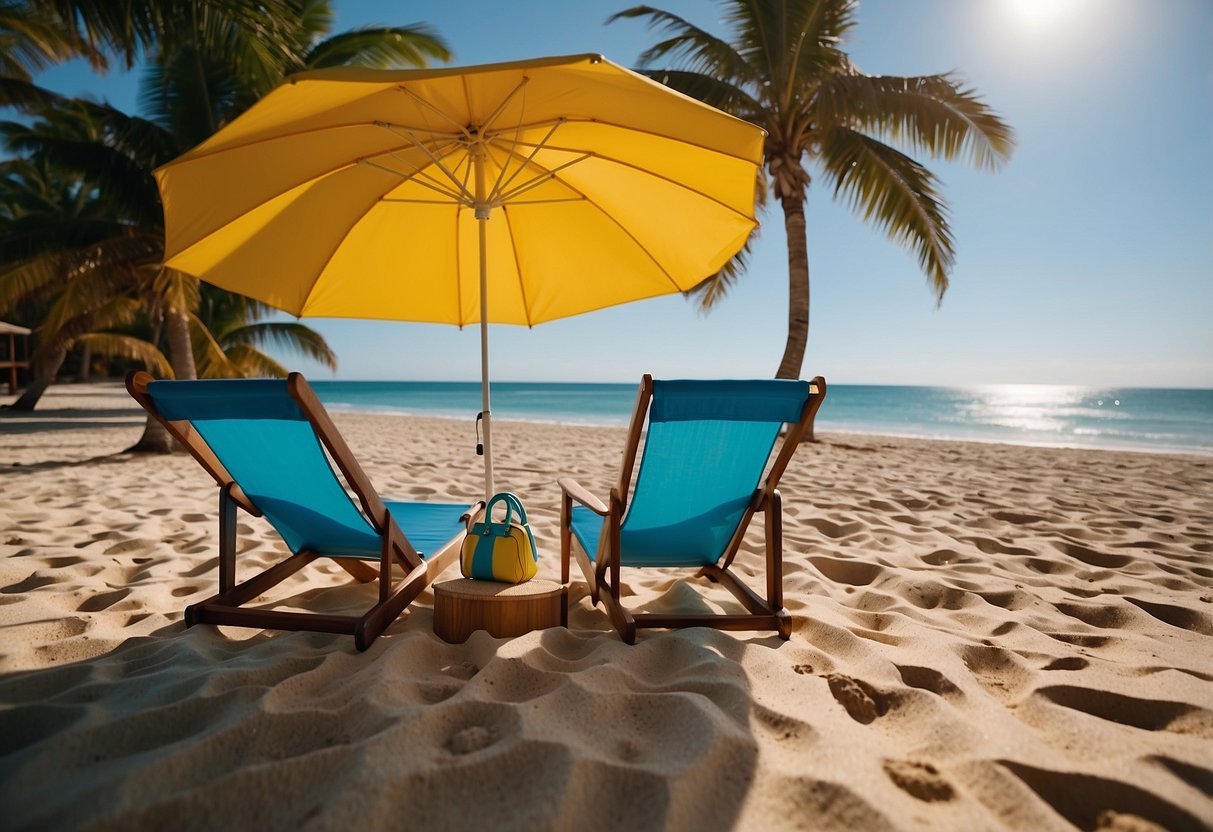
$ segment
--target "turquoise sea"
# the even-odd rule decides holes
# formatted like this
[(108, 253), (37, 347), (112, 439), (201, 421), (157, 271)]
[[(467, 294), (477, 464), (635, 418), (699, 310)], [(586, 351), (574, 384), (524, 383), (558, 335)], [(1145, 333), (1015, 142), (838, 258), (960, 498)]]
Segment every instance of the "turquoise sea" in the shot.
[[(961, 387), (875, 386), (831, 384), (817, 422), (818, 431), (969, 440), (1045, 446), (1078, 447), (1213, 455), (1213, 389), (1100, 388), (1053, 385), (994, 385)], [(491, 388), (494, 419), (618, 426), (627, 424), (636, 396), (635, 384), (606, 384), (495, 382)], [(312, 384), (329, 409), (439, 416), (473, 420), (480, 407), (480, 384), (473, 382), (435, 382), (319, 381)]]

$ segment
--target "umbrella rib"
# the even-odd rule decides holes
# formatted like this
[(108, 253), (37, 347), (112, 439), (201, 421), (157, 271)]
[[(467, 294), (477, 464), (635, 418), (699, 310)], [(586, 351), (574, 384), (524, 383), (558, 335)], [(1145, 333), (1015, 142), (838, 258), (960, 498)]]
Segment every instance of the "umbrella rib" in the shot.
[[(499, 196), (534, 159), (537, 153), (545, 146), (556, 130), (565, 120), (559, 119), (552, 123), (548, 131), (540, 142), (534, 146), (530, 153), (508, 180), (502, 183), (501, 178), (506, 170), (504, 164), (492, 193)], [(521, 126), (514, 134), (513, 148), (523, 143), (517, 138), (521, 130)], [(507, 154), (507, 162), (512, 154), (511, 150), (511, 154)]]
[[(518, 205), (527, 205), (550, 204), (562, 203), (581, 202), (586, 200), (582, 197), (567, 197), (565, 198), (554, 198), (531, 200), (513, 200), (507, 204), (513, 206)], [(507, 203), (503, 203), (501, 207), (505, 207)]]
[(678, 284), (670, 273), (649, 249), (628, 229), (616, 219), (614, 215), (581, 190), (566, 182), (561, 182), (568, 188), (581, 195), (582, 200), (597, 210), (606, 218), (616, 225), (653, 263), (661, 272), (675, 289), (678, 293), (685, 291)]
[[(376, 198), (369, 200), (365, 209), (358, 213), (347, 226), (344, 232), (338, 238), (336, 243), (317, 271), (308, 294), (309, 300), (305, 300), (300, 316), (306, 313), (312, 291), (344, 242), (352, 229), (356, 226), (380, 203), (387, 191), (383, 191)], [(388, 190), (397, 186), (393, 183)]]
[[(365, 158), (359, 160), (359, 163), (378, 169), (396, 176), (405, 182), (413, 181), (417, 184), (435, 191), (447, 197), (456, 202), (462, 202), (462, 195), (452, 190), (445, 189), (433, 179), (429, 177), (422, 178), (418, 176), (407, 174)], [(403, 183), (398, 183), (394, 188)]]
[(591, 158), (594, 154), (588, 152), (575, 159), (569, 161), (549, 170), (522, 184), (513, 190), (500, 195), (498, 199), (501, 204), (506, 204), (513, 198), (534, 188), (556, 177), (559, 172), (586, 159)]
[[(521, 265), (518, 258), (518, 252), (517, 245), (511, 246), (518, 280), (519, 290), (521, 295), (524, 314), (528, 328), (533, 328), (533, 324), (523, 277)], [(509, 226), (509, 218), (507, 206), (502, 205), (502, 214), (505, 219), (507, 226)], [(512, 240), (512, 230), (509, 234)]]
[(377, 122), (376, 125), (383, 127), (393, 134), (409, 141), (419, 150), (430, 159), (433, 164), (446, 175), (451, 182), (462, 191), (464, 198), (474, 201), (474, 197), (453, 173), (443, 163), (440, 157), (436, 155), (405, 128), (403, 135), (392, 125), (386, 122)]
[[(156, 170), (164, 170), (185, 164), (235, 151), (244, 150), (259, 145), (282, 140), (293, 140), (300, 136), (352, 128), (379, 126), (391, 123), (375, 121), (351, 121), (282, 133), (255, 139), (225, 147), (203, 150), (196, 150), (161, 166)], [(445, 138), (457, 138), (460, 134), (434, 131), (423, 128), (408, 128), (401, 125), (391, 124), (391, 126)]]
[[(718, 198), (697, 188), (689, 186), (685, 182), (657, 173), (650, 169), (617, 158), (596, 153), (586, 154), (606, 162), (631, 169), (653, 178), (667, 182), (675, 186), (719, 205), (728, 211), (753, 222), (753, 217), (735, 208)], [(548, 146), (548, 150), (565, 153), (571, 153), (584, 152), (579, 148), (574, 148), (555, 146)]]
[[(724, 156), (751, 164), (757, 164), (748, 157), (729, 152), (695, 141), (643, 128), (595, 118), (587, 118), (565, 117), (561, 121), (571, 124), (593, 124), (611, 127), (628, 132), (637, 133), (697, 148), (712, 153)], [(538, 128), (550, 123), (550, 119), (520, 126), (519, 131)], [(520, 141), (524, 146), (530, 142)]]
[[(435, 114), (441, 119), (449, 123), (455, 127), (459, 134), (469, 141), (473, 138), (465, 126), (459, 123), (445, 112), (424, 98), (418, 95), (406, 86), (402, 84), (397, 86), (398, 90), (402, 92), (426, 109)], [(464, 81), (465, 97), (466, 102), (466, 77)]]
[[(495, 119), (503, 112), (513, 98), (521, 92), (529, 82), (529, 76), (523, 76), (522, 80), (500, 103), (497, 107), (481, 124), (478, 131), (479, 135), (483, 139), (485, 135), (485, 131), (490, 127)], [(469, 104), (469, 112), (471, 112), (470, 102)]]

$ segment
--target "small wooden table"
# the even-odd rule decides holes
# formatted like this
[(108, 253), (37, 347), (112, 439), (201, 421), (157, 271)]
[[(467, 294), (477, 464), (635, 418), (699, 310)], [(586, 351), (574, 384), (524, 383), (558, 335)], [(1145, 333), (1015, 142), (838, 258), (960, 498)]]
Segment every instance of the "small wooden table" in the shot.
[(498, 638), (519, 636), (533, 630), (567, 625), (567, 588), (548, 580), (533, 580), (516, 585), (489, 581), (458, 579), (433, 584), (434, 608), (433, 631), (447, 643), (462, 643), (476, 630), (483, 629)]

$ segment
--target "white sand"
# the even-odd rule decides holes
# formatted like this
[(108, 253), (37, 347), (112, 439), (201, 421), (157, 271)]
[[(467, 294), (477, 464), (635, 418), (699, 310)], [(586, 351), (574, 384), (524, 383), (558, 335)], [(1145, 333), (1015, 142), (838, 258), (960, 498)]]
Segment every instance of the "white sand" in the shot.
[[(1213, 829), (1213, 459), (829, 435), (798, 453), (784, 478), (786, 595), (796, 625), (789, 643), (767, 634), (642, 631), (635, 646), (625, 646), (574, 580), (569, 626), (505, 641), (478, 632), (464, 645), (448, 645), (431, 634), (433, 594), (427, 592), (364, 654), (346, 636), (182, 626), (182, 608), (215, 592), (218, 491), (192, 458), (120, 455), (139, 435), (144, 419), (112, 385), (52, 389), (39, 416), (0, 415), (0, 827), (7, 829), (309, 828), (530, 829)], [(473, 500), (481, 481), (471, 422), (339, 414), (336, 421), (383, 495), (402, 499)], [(600, 494), (617, 475), (623, 430), (501, 423), (494, 426), (499, 480), (524, 498), (541, 551), (541, 578), (559, 578), (556, 476), (570, 473)], [(735, 609), (727, 594), (677, 572), (630, 570), (624, 574), (634, 607)], [(354, 613), (368, 606), (375, 590), (325, 562), (283, 585), (289, 606)], [(241, 515), (239, 567), (243, 576), (281, 557), (286, 549), (263, 521)], [(760, 529), (755, 528), (739, 558), (742, 572), (762, 586)]]

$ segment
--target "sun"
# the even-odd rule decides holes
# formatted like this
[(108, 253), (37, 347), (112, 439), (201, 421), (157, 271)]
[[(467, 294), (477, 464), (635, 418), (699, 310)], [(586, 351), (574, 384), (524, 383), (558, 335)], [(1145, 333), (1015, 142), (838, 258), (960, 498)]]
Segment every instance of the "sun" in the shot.
[(1055, 28), (1074, 13), (1085, 0), (1000, 0), (1008, 17), (1027, 28), (1038, 30)]

